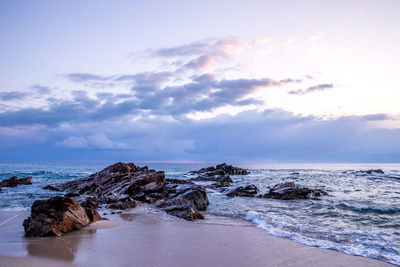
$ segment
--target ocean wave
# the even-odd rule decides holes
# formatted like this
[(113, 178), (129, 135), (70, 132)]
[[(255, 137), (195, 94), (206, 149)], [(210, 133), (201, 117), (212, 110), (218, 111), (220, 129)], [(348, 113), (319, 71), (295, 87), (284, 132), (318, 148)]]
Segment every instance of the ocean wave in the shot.
[[(339, 251), (347, 254), (377, 259), (385, 261), (400, 266), (400, 250), (389, 240), (391, 236), (385, 233), (374, 233), (355, 231), (328, 231), (330, 230), (316, 227), (313, 229), (323, 231), (322, 235), (326, 238), (313, 238), (302, 235), (302, 226), (293, 227), (298, 229), (298, 232), (292, 232), (287, 230), (289, 225), (290, 225), (294, 222), (286, 222), (281, 215), (274, 213), (260, 213), (256, 211), (248, 211), (245, 217), (245, 219), (254, 223), (256, 227), (264, 230), (268, 233), (275, 236), (289, 238), (296, 242), (311, 246)], [(333, 240), (341, 240), (340, 236), (348, 237), (352, 237), (352, 239), (346, 239), (354, 242), (350, 244), (346, 244), (342, 242), (334, 242)], [(331, 240), (327, 238), (328, 232), (331, 236), (335, 236)], [(280, 220), (280, 224), (276, 222)]]
[(366, 213), (370, 212), (382, 214), (394, 214), (400, 212), (400, 208), (394, 207), (384, 207), (378, 206), (360, 205), (356, 205), (343, 202), (344, 203), (337, 204), (336, 207), (343, 209)]

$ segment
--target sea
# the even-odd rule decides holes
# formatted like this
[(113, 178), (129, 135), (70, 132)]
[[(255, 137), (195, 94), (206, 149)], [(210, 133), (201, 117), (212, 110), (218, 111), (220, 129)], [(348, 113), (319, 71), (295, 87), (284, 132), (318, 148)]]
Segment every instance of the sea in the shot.
[[(210, 203), (206, 215), (219, 216), (248, 221), (272, 235), (291, 239), (303, 244), (381, 260), (400, 266), (400, 164), (269, 164), (234, 164), (247, 169), (252, 173), (244, 176), (235, 175), (231, 176), (234, 182), (231, 188), (251, 184), (256, 185), (261, 193), (265, 193), (276, 184), (292, 180), (297, 187), (320, 188), (327, 192), (329, 196), (324, 196), (319, 199), (297, 200), (283, 200), (241, 197), (226, 197), (225, 191), (206, 189)], [(0, 211), (10, 211), (29, 210), (35, 200), (48, 198), (61, 193), (41, 189), (46, 185), (51, 185), (87, 176), (112, 164), (112, 162), (54, 162), (52, 163), (0, 163), (0, 181), (15, 175), (21, 177), (32, 176), (33, 185), (23, 185), (13, 188), (3, 187), (0, 193)], [(192, 177), (187, 173), (213, 164), (155, 164), (135, 163), (140, 166), (148, 165), (152, 169), (165, 171), (166, 178), (188, 179)], [(367, 169), (381, 169), (385, 174), (359, 172)]]

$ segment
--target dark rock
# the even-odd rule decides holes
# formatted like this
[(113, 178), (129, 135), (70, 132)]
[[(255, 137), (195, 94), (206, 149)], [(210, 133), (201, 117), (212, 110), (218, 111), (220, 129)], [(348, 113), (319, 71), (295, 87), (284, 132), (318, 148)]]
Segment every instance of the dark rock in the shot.
[(46, 190), (58, 191), (62, 191), (61, 190), (53, 186), (49, 185), (46, 186), (42, 188)]
[(113, 203), (108, 205), (107, 207), (111, 209), (117, 209), (124, 210), (129, 208), (133, 208), (137, 206), (136, 202), (129, 197), (127, 197), (123, 199), (120, 199), (117, 201)]
[(3, 187), (16, 187), (18, 184), (18, 180), (17, 176), (14, 176), (8, 179), (3, 180), (0, 184)]
[(46, 200), (36, 200), (32, 206), (30, 217), (24, 220), (23, 225), (27, 236), (40, 236), (59, 235), (75, 230), (81, 229), (89, 224), (91, 221), (84, 208), (79, 205), (77, 201), (72, 198), (56, 196)]
[(290, 173), (290, 175), (299, 175), (301, 173), (297, 172), (294, 172)]
[(171, 215), (182, 218), (188, 220), (192, 221), (196, 219), (204, 219), (204, 215), (201, 213), (192, 208), (190, 205), (172, 205), (174, 206), (170, 206), (164, 207), (164, 211)]
[(80, 203), (81, 206), (88, 209), (97, 209), (99, 208), (99, 204), (96, 198), (94, 197), (87, 197), (85, 200)]
[(299, 199), (306, 199), (311, 198), (309, 197), (313, 195), (316, 196), (327, 195), (327, 193), (321, 189), (298, 188), (296, 188), (294, 182), (287, 182), (279, 184), (278, 184), (271, 188), (268, 193), (265, 194), (260, 196), (261, 197), (266, 198), (270, 198), (286, 200)]
[(206, 210), (209, 203), (206, 192), (205, 188), (203, 186), (191, 184), (177, 184), (176, 186), (170, 187), (166, 199), (162, 200), (158, 203), (157, 202), (157, 207), (161, 208), (169, 214), (175, 216), (183, 218), (188, 220), (201, 219), (205, 217), (199, 212)]
[(191, 174), (201, 174), (201, 176), (208, 176), (227, 175), (246, 175), (250, 173), (246, 170), (238, 167), (231, 166), (233, 165), (228, 165), (225, 163), (218, 165), (200, 169), (200, 170), (188, 172)]
[(77, 194), (79, 198), (90, 196), (96, 197), (100, 204), (107, 204), (111, 202), (115, 202), (115, 196), (118, 198), (123, 195), (128, 195), (133, 199), (137, 199), (142, 201), (151, 202), (153, 199), (146, 196), (155, 192), (163, 192), (165, 184), (165, 174), (161, 171), (150, 170), (146, 167), (141, 168), (131, 163), (123, 163), (119, 162), (87, 177), (54, 186), (56, 188), (67, 193), (67, 195), (73, 194)]
[(206, 209), (208, 204), (208, 199), (204, 187), (196, 185), (192, 181), (176, 179), (165, 179), (165, 174), (161, 171), (149, 170), (147, 166), (141, 168), (131, 163), (123, 163), (119, 162), (87, 177), (46, 188), (54, 190), (55, 189), (66, 192), (66, 196), (75, 196), (84, 204), (87, 200), (88, 196), (92, 197), (98, 201), (99, 205), (103, 205), (112, 209), (125, 209), (135, 207), (137, 201), (152, 203), (161, 208), (170, 214), (187, 219), (194, 219), (203, 217), (197, 213)]
[(368, 175), (375, 174), (385, 174), (383, 173), (385, 172), (380, 169), (372, 169), (368, 170), (363, 170), (357, 171), (354, 173), (359, 174), (370, 174)]
[(246, 197), (254, 197), (258, 192), (258, 190), (256, 186), (254, 185), (247, 185), (245, 186), (240, 186), (232, 190), (226, 194), (227, 196), (231, 197), (235, 196)]
[(33, 183), (31, 181), (32, 177), (33, 176), (28, 176), (28, 177), (18, 179), (18, 184), (25, 185), (29, 185)]

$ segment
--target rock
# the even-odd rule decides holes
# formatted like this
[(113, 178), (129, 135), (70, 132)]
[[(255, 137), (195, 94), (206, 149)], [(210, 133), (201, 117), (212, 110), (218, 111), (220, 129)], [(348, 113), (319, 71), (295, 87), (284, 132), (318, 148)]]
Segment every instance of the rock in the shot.
[(370, 174), (368, 175), (375, 174), (385, 174), (383, 173), (385, 172), (380, 169), (372, 169), (368, 170), (363, 170), (357, 171), (354, 173), (359, 174)]
[(46, 186), (42, 188), (46, 190), (58, 191), (62, 191), (61, 190), (53, 186), (49, 185)]
[(15, 187), (18, 185), (28, 185), (32, 184), (31, 181), (32, 177), (30, 176), (24, 178), (18, 179), (18, 177), (16, 176), (14, 176), (8, 179), (3, 180), (0, 184), (0, 186), (5, 187)]
[(123, 163), (119, 162), (87, 177), (54, 186), (46, 186), (46, 189), (64, 191), (66, 195), (75, 197), (86, 207), (86, 202), (91, 203), (93, 199), (88, 200), (88, 196), (94, 198), (100, 206), (104, 206), (111, 209), (124, 209), (136, 207), (136, 201), (151, 203), (164, 210), (169, 214), (190, 220), (203, 217), (199, 212), (207, 209), (208, 201), (205, 188), (195, 184), (191, 181), (187, 180), (173, 179), (165, 179), (165, 174), (161, 171), (149, 170), (147, 166), (141, 168), (131, 163)]
[(32, 177), (33, 176), (28, 176), (28, 177), (18, 179), (18, 184), (25, 185), (29, 185), (33, 183), (31, 181)]
[(165, 174), (161, 171), (149, 170), (146, 166), (141, 168), (131, 163), (125, 163), (119, 162), (87, 177), (53, 186), (55, 188), (66, 193), (68, 195), (73, 195), (79, 198), (90, 196), (96, 197), (96, 198), (100, 204), (106, 204), (113, 203), (124, 195), (127, 195), (133, 199), (139, 199), (145, 202), (150, 202), (155, 201), (149, 195), (156, 192), (164, 192), (165, 180)]
[(267, 193), (258, 197), (266, 198), (270, 198), (286, 200), (299, 199), (307, 199), (312, 195), (316, 196), (327, 195), (327, 193), (321, 189), (298, 188), (296, 188), (294, 182), (286, 182), (284, 183), (278, 184), (271, 188), (268, 193)]
[(79, 205), (77, 201), (72, 198), (57, 196), (46, 200), (36, 200), (32, 205), (30, 217), (24, 220), (23, 225), (27, 236), (39, 236), (60, 235), (74, 230), (78, 230), (88, 225), (91, 221), (84, 208)]
[(17, 176), (14, 176), (8, 179), (3, 180), (0, 184), (3, 187), (16, 187), (18, 184), (18, 180)]
[(234, 189), (227, 193), (225, 194), (230, 197), (236, 196), (245, 197), (254, 197), (258, 192), (258, 190), (256, 186), (254, 185), (248, 185), (244, 186), (240, 186)]
[(85, 200), (80, 203), (81, 206), (88, 209), (97, 209), (99, 208), (99, 204), (96, 198), (94, 197), (87, 197)]
[(246, 170), (238, 167), (231, 166), (233, 165), (228, 165), (225, 163), (218, 165), (200, 169), (200, 170), (188, 172), (191, 174), (200, 174), (203, 176), (208, 176), (227, 175), (246, 175), (250, 173)]
[(299, 175), (301, 173), (297, 172), (294, 172), (290, 173), (290, 175)]
[(176, 184), (168, 188), (168, 193), (167, 198), (157, 203), (157, 207), (162, 209), (169, 214), (175, 216), (189, 220), (200, 219), (205, 217), (199, 212), (206, 210), (209, 203), (206, 192), (205, 188), (203, 186), (191, 184)]
[(172, 206), (168, 206), (164, 208), (164, 211), (171, 215), (182, 218), (188, 220), (192, 221), (196, 219), (204, 219), (204, 215), (194, 209), (189, 205), (174, 205)]
[(117, 209), (124, 210), (129, 208), (133, 208), (137, 206), (136, 202), (129, 197), (127, 197), (123, 199), (120, 199), (117, 201), (113, 203), (108, 205), (107, 207), (111, 209)]

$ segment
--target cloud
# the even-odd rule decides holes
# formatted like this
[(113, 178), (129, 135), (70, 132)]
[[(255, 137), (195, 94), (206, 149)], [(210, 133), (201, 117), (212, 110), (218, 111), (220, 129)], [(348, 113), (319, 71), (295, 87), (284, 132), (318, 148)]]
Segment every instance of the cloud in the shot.
[(32, 85), (30, 88), (36, 92), (41, 95), (46, 94), (47, 94), (51, 93), (53, 89), (52, 88), (47, 86), (41, 85), (35, 84), (37, 85)]
[(23, 99), (29, 95), (29, 93), (23, 92), (14, 91), (10, 91), (8, 92), (0, 92), (0, 99), (4, 101), (18, 100), (22, 100)]
[(293, 91), (290, 91), (289, 94), (300, 95), (308, 94), (311, 93), (319, 91), (322, 91), (333, 88), (334, 87), (333, 84), (320, 84), (313, 86), (309, 87), (306, 89), (301, 89)]
[(68, 137), (62, 141), (56, 142), (56, 146), (68, 148), (73, 149), (81, 148), (102, 149), (127, 149), (128, 147), (127, 145), (119, 142), (115, 142), (109, 139), (106, 135), (101, 133), (96, 134), (87, 136), (72, 136)]
[(361, 116), (360, 118), (365, 121), (376, 121), (389, 120), (392, 118), (386, 114), (369, 114), (367, 115)]
[(266, 44), (270, 42), (271, 40), (271, 39), (268, 35), (264, 35), (264, 36), (259, 37), (251, 41), (251, 44), (254, 45)]
[(210, 39), (185, 45), (157, 49), (155, 50), (149, 50), (145, 52), (146, 56), (150, 58), (173, 58), (174, 60), (171, 65), (179, 66), (183, 70), (192, 69), (197, 70), (209, 67), (215, 64), (224, 62), (232, 59), (232, 56), (243, 48), (243, 45), (235, 38), (221, 38), (217, 39)]

